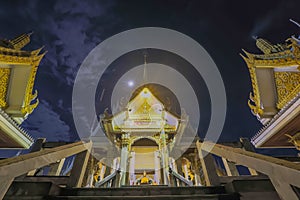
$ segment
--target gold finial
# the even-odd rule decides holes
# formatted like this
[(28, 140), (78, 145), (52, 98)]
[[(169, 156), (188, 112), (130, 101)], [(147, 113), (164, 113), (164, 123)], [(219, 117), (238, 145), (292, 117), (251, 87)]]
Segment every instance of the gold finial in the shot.
[(147, 55), (148, 54), (144, 53), (144, 65), (143, 80), (145, 84), (147, 80), (147, 68), (146, 70), (147, 62)]
[(268, 41), (264, 39), (260, 38), (256, 37), (258, 36), (253, 36), (253, 37), (256, 41), (256, 45), (263, 53), (268, 54), (269, 54), (275, 51), (275, 50), (272, 44)]
[(23, 48), (25, 46), (30, 42), (30, 36), (34, 33), (32, 32), (24, 34), (23, 34), (17, 37), (12, 40), (9, 41), (13, 47), (14, 49), (18, 49), (19, 50)]

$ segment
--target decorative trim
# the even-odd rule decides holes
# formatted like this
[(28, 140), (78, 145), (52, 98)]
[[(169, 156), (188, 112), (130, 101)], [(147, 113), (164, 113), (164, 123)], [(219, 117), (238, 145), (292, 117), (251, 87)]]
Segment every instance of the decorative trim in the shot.
[(16, 137), (20, 138), (22, 141), (23, 142), (18, 141), (16, 141), (24, 147), (24, 148), (28, 148), (32, 145), (34, 141), (33, 137), (32, 137), (13, 119), (6, 113), (0, 108), (0, 114), (9, 124), (15, 128), (18, 132), (15, 131), (14, 134), (15, 132)]
[(300, 73), (296, 72), (274, 72), (278, 100), (277, 104), (277, 108), (280, 109), (285, 105), (300, 92)]
[(0, 106), (1, 108), (5, 108), (7, 105), (7, 90), (9, 82), (10, 75), (11, 69), (9, 68), (0, 68)]
[(280, 122), (278, 121), (282, 121), (278, 118), (282, 118), (284, 119), (286, 115), (292, 117), (288, 114), (294, 110), (294, 107), (297, 107), (300, 102), (300, 93), (296, 96), (281, 109), (270, 121), (266, 123), (266, 125), (257, 132), (251, 139), (251, 143), (256, 147), (261, 147), (266, 139), (263, 138), (267, 138), (271, 137), (268, 130), (271, 126), (276, 126), (275, 124)]

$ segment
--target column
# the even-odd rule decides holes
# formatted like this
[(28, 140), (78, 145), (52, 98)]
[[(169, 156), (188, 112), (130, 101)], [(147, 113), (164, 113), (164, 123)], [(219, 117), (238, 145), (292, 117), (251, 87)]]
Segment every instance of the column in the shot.
[(161, 163), (160, 157), (160, 153), (159, 151), (155, 151), (154, 154), (154, 159), (155, 173), (154, 178), (155, 182), (159, 185), (161, 182), (161, 177), (160, 168), (161, 168), (160, 161)]
[(130, 185), (134, 185), (136, 179), (135, 178), (135, 152), (131, 151), (130, 154), (129, 170), (129, 179)]
[(193, 162), (192, 161), (192, 166), (194, 174), (195, 182), (195, 186), (202, 186), (200, 174), (200, 165), (199, 161), (200, 163), (199, 156), (197, 151), (197, 147), (196, 149), (195, 147), (192, 160)]
[(186, 180), (190, 180), (188, 178), (188, 162), (189, 162), (186, 158), (184, 159), (185, 161), (183, 165), (183, 170), (184, 176)]
[(161, 154), (162, 171), (163, 173), (163, 181), (164, 185), (169, 185), (169, 171), (168, 167), (169, 169), (168, 163), (169, 165), (168, 150), (166, 143), (166, 136), (164, 130), (162, 130), (160, 136), (160, 144), (159, 146)]
[(121, 144), (121, 148), (120, 165), (120, 186), (126, 184), (126, 180), (127, 168), (129, 152), (129, 140), (130, 134), (128, 133), (124, 133), (123, 135), (122, 133)]

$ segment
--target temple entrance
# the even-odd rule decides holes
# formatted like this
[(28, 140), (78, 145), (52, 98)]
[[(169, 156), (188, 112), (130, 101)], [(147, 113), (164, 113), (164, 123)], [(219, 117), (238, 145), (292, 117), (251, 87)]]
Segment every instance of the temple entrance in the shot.
[(134, 142), (131, 147), (131, 160), (129, 169), (130, 177), (130, 185), (157, 185), (161, 182), (160, 177), (160, 166), (159, 149), (159, 145), (154, 141), (150, 139), (146, 138), (141, 138)]

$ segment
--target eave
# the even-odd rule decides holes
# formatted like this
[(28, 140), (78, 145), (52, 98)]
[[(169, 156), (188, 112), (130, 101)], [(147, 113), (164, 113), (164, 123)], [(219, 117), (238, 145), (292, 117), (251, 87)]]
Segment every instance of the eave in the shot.
[(10, 141), (9, 143), (5, 142), (1, 142), (0, 148), (23, 148), (27, 149), (33, 144), (34, 140), (31, 136), (28, 135), (24, 129), (19, 126), (17, 122), (16, 122), (10, 117), (1, 109), (0, 110), (0, 117), (1, 137), (6, 141)]
[(289, 138), (284, 134), (294, 135), (298, 130), (300, 126), (299, 120), (300, 118), (300, 93), (293, 99), (284, 107), (258, 132), (251, 140), (252, 144), (257, 148), (294, 148), (294, 145), (292, 143), (288, 142)]

